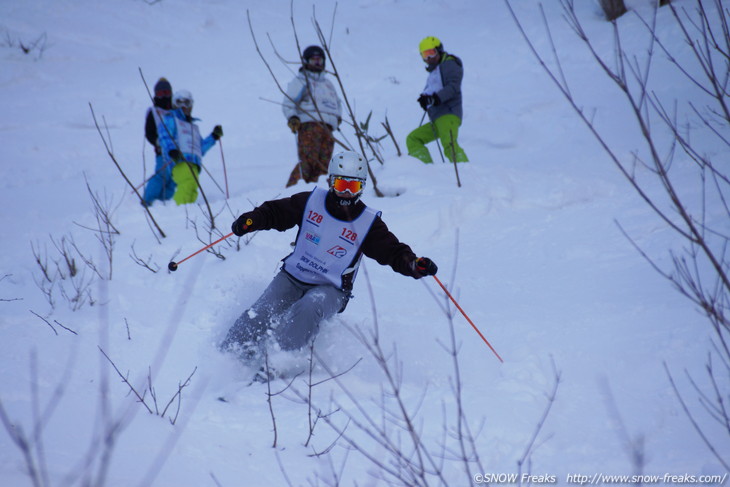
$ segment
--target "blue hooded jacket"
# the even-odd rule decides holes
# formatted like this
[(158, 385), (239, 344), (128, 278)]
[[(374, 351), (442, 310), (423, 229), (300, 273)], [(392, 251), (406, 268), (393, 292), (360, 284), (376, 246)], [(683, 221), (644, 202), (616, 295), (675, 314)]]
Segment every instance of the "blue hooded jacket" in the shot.
[[(180, 108), (169, 111), (164, 117), (158, 127), (158, 141), (162, 150), (162, 155), (166, 163), (170, 162), (169, 152), (177, 148), (182, 154), (184, 159), (188, 162), (201, 166), (202, 164), (202, 157), (216, 142), (212, 135), (202, 138), (200, 135), (198, 127), (195, 123), (198, 119), (192, 117), (188, 118)], [(183, 124), (188, 124), (191, 129), (192, 144), (197, 145), (200, 149), (200, 153), (196, 153), (195, 148), (190, 146), (190, 143), (182, 143), (178, 127)]]

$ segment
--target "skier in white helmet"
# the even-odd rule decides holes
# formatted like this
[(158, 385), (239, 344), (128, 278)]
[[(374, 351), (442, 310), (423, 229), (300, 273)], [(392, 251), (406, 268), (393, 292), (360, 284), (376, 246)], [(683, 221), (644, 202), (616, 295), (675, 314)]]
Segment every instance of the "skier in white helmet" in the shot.
[(382, 265), (389, 265), (398, 273), (417, 279), (437, 273), (437, 267), (429, 258), (417, 257), (408, 245), (401, 243), (380, 218), (381, 212), (368, 207), (360, 199), (367, 180), (367, 162), (355, 152), (346, 151), (334, 155), (328, 167), (329, 190), (318, 187), (311, 191), (298, 193), (286, 198), (268, 201), (251, 211), (242, 214), (232, 225), (232, 230), (238, 237), (253, 231), (274, 229), (283, 231), (299, 225), (294, 249), (283, 261), (282, 268), (257, 301), (236, 320), (221, 345), (221, 350), (235, 352), (245, 361), (255, 364), (266, 344), (264, 339), (270, 335), (282, 350), (296, 350), (308, 345), (317, 333), (321, 322), (344, 310), (348, 301), (362, 256), (370, 257)]
[(192, 115), (193, 105), (193, 95), (187, 90), (179, 90), (174, 93), (172, 100), (173, 110), (169, 111), (163, 118), (157, 129), (162, 155), (165, 161), (165, 165), (172, 167), (171, 174), (176, 186), (173, 198), (177, 205), (194, 203), (198, 195), (199, 174), (201, 170), (203, 157), (208, 151), (223, 135), (222, 125), (216, 125), (210, 135), (204, 138), (201, 136), (197, 121)]

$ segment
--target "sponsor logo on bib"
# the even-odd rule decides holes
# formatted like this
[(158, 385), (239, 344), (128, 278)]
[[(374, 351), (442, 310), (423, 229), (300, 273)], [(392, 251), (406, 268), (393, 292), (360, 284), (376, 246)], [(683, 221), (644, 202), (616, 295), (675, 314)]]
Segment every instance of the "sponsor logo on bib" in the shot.
[(319, 245), (320, 241), (320, 236), (316, 234), (310, 232), (306, 232), (305, 235), (305, 239), (310, 242), (314, 243), (315, 245)]
[(347, 255), (347, 249), (344, 248), (338, 245), (337, 245), (326, 251), (330, 254), (338, 258), (341, 258)]

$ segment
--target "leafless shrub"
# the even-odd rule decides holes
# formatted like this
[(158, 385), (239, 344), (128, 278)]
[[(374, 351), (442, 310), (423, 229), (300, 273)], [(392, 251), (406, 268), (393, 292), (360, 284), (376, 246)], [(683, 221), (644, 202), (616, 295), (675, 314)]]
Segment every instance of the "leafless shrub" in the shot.
[[(339, 85), (350, 122), (355, 129), (355, 134), (358, 140), (359, 152), (369, 161), (370, 159), (366, 157), (365, 147), (367, 146), (375, 158), (380, 164), (385, 164), (378, 150), (373, 146), (373, 142), (359, 129), (357, 122), (357, 118), (350, 102), (341, 76), (340, 76), (330, 49), (330, 43), (326, 37), (315, 15), (313, 15), (312, 21), (316, 31), (318, 38), (330, 61), (334, 76)], [(376, 196), (381, 197), (385, 195), (378, 189), (377, 181), (368, 163), (369, 178), (372, 182)], [(334, 16), (333, 18), (333, 26), (334, 24)]]
[[(384, 389), (377, 403), (379, 408), (377, 417), (365, 404), (343, 381), (336, 381), (354, 407), (354, 411), (337, 401), (335, 403), (347, 418), (346, 425), (365, 435), (360, 437), (347, 431), (345, 427), (326, 417), (322, 418), (335, 431), (348, 447), (355, 450), (377, 469), (382, 480), (392, 485), (418, 486), (427, 485), (431, 479), (443, 485), (449, 485), (442, 471), (442, 456), (433, 453), (424, 439), (422, 430), (411, 411), (418, 410), (419, 406), (410, 404), (405, 400), (402, 384), (403, 374), (403, 364), (398, 360), (397, 349), (394, 348), (386, 354), (377, 339), (360, 330), (352, 331), (374, 357), (380, 371), (383, 375)], [(367, 439), (375, 443), (377, 451), (369, 448)], [(334, 375), (325, 363), (322, 364), (330, 375)]]
[[(0, 302), (4, 302), (17, 301), (24, 299), (22, 298), (0, 298)], [(2, 281), (11, 276), (11, 274), (6, 274), (1, 277), (0, 276), (0, 281)]]
[[(454, 311), (447, 300), (441, 307), (449, 323), (449, 340), (441, 345), (451, 359), (452, 370), (449, 376), (451, 391), (448, 400), (444, 400), (442, 435), (434, 438), (433, 431), (424, 431), (421, 410), (430, 392), (425, 389), (419, 399), (408, 399), (411, 394), (403, 386), (407, 371), (399, 357), (397, 345), (385, 346), (380, 336), (374, 298), (370, 290), (373, 324), (372, 329), (348, 328), (377, 366), (382, 384), (380, 396), (376, 398), (365, 398), (354, 390), (340, 374), (336, 374), (326, 359), (314, 352), (314, 357), (328, 379), (333, 380), (348, 400), (347, 404), (331, 395), (330, 413), (323, 414), (317, 406), (309, 387), (307, 394), (294, 388), (299, 398), (313, 407), (314, 415), (310, 417), (310, 433), (316, 421), (324, 421), (337, 435), (334, 443), (360, 455), (372, 466), (377, 478), (388, 485), (416, 486), (437, 485), (471, 485), (477, 473), (486, 471), (477, 444), (477, 434), (470, 420), (463, 400), (464, 386), (459, 358), (460, 349), (453, 323)], [(547, 404), (518, 464), (518, 468), (529, 470), (538, 439), (556, 397), (560, 375), (556, 369), (554, 385), (547, 395)], [(345, 458), (339, 471), (331, 464), (332, 478), (324, 485), (340, 485)], [(329, 452), (332, 445), (323, 452), (314, 452), (319, 456)], [(363, 269), (369, 286), (367, 271)]]
[[(368, 399), (359, 396), (322, 361), (323, 368), (333, 377), (340, 389), (346, 395), (352, 406), (345, 405), (339, 400), (334, 400), (334, 410), (342, 413), (346, 418), (344, 426), (331, 415), (317, 415), (337, 433), (337, 441), (360, 455), (375, 468), (380, 479), (389, 485), (424, 486), (434, 483), (441, 485), (463, 485), (463, 481), (472, 482), (474, 472), (484, 471), (476, 444), (476, 438), (468, 421), (461, 397), (461, 381), (452, 376), (452, 398), (456, 400), (455, 411), (448, 412), (444, 404), (443, 433), (441, 440), (433, 438), (422, 429), (423, 421), (418, 414), (428, 393), (425, 389), (422, 396), (414, 402), (406, 399), (408, 395), (404, 389), (403, 381), (406, 371), (395, 346), (384, 349), (376, 331), (350, 329), (375, 361), (383, 379), (383, 389), (379, 398)], [(453, 471), (460, 469), (464, 472), (459, 483), (453, 479)], [(377, 407), (373, 412), (371, 401)]]
[[(712, 363), (712, 355), (708, 359), (706, 372), (712, 387), (712, 395), (707, 394), (702, 388), (698, 387), (693, 377), (685, 371), (686, 378), (693, 386), (702, 405), (702, 410), (719, 424), (719, 430), (730, 436), (730, 411), (728, 411), (728, 399), (727, 386), (720, 383), (718, 373), (714, 369)], [(667, 363), (664, 366), (672, 388), (685, 414), (689, 419), (693, 427), (708, 449), (726, 470), (730, 470), (730, 465), (721, 449), (717, 447), (711, 438), (708, 431), (701, 426), (697, 418), (698, 412), (688, 405), (684, 396), (680, 391)], [(727, 362), (723, 362), (722, 378), (726, 378), (730, 373), (730, 366)]]
[(95, 232), (119, 235), (120, 231), (116, 228), (112, 221), (113, 215), (117, 208), (121, 205), (121, 201), (115, 205), (111, 196), (104, 192), (103, 198), (100, 194), (92, 189), (85, 173), (84, 178), (87, 190), (91, 200), (94, 213), (97, 224), (96, 228), (86, 226), (73, 222), (78, 226)]
[(54, 281), (53, 274), (49, 268), (47, 251), (45, 248), (42, 253), (41, 250), (31, 241), (31, 247), (34, 258), (36, 263), (41, 271), (42, 277), (41, 275), (42, 280), (51, 283)]
[(57, 331), (49, 321), (31, 310), (31, 313), (38, 317), (42, 320), (51, 328), (55, 335), (59, 335)]
[[(117, 160), (113, 151), (111, 137), (107, 135), (105, 138), (92, 106), (90, 102), (89, 105), (93, 121), (105, 147), (107, 153), (125, 181), (132, 189), (139, 199), (140, 203), (143, 203), (143, 198), (133, 184), (126, 175)], [(153, 224), (158, 233), (161, 238), (167, 237), (152, 215), (148, 207), (144, 205), (142, 205), (145, 211), (147, 219)]]
[(40, 60), (48, 47), (47, 33), (40, 34), (35, 40), (22, 40), (12, 35), (7, 29), (4, 29), (4, 41), (0, 42), (0, 46), (19, 49), (24, 55), (33, 56), (35, 60)]
[(370, 143), (373, 151), (377, 153), (376, 159), (383, 164), (383, 158), (380, 152), (380, 143), (386, 136), (387, 138), (387, 133), (383, 135), (378, 137), (370, 134), (370, 122), (372, 115), (372, 109), (368, 114), (364, 122), (359, 123), (359, 133)]
[(136, 251), (133, 243), (131, 246), (131, 254), (129, 254), (130, 258), (137, 264), (153, 273), (157, 273), (160, 269), (160, 266), (153, 262), (151, 262), (152, 258), (151, 255), (144, 259), (139, 256)]
[[(65, 387), (73, 373), (75, 360), (72, 353), (46, 403), (41, 402), (38, 372), (38, 361), (36, 352), (31, 352), (30, 368), (31, 374), (31, 401), (30, 408), (32, 415), (30, 425), (24, 425), (18, 420), (13, 419), (0, 401), (0, 421), (15, 446), (21, 454), (28, 477), (34, 487), (44, 487), (52, 485), (48, 469), (44, 433), (53, 419), (55, 412), (65, 393)], [(105, 485), (110, 461), (116, 445), (116, 441), (124, 426), (123, 417), (115, 420), (105, 415), (101, 420), (100, 431), (90, 441), (86, 457), (80, 464), (72, 466), (64, 479), (63, 485), (93, 485), (101, 487)], [(102, 404), (106, 398), (102, 393)]]
[[(84, 254), (75, 243), (72, 236), (62, 236), (59, 240), (50, 235), (51, 242), (59, 255), (53, 260), (54, 268), (49, 263), (49, 258), (46, 250), (41, 251), (39, 245), (31, 243), (34, 258), (41, 275), (34, 273), (33, 277), (36, 285), (41, 291), (52, 309), (55, 309), (56, 300), (55, 295), (56, 290), (66, 300), (72, 310), (77, 311), (87, 304), (91, 305), (96, 304), (91, 292), (91, 286), (95, 280), (94, 275), (101, 277), (100, 273), (93, 261)], [(80, 271), (76, 261), (77, 254), (85, 265)], [(92, 275), (86, 272), (91, 269)]]
[[(152, 372), (149, 368), (147, 378), (145, 389), (140, 393), (129, 379), (129, 373), (123, 374), (112, 360), (100, 346), (99, 348), (102, 354), (107, 360), (122, 380), (128, 387), (131, 393), (136, 397), (138, 402), (151, 414), (159, 416), (163, 418), (167, 417), (172, 425), (176, 424), (180, 410), (182, 397), (182, 391), (190, 384), (192, 377), (197, 370), (197, 365), (192, 372), (184, 382), (179, 382), (177, 390), (164, 406), (159, 403), (155, 389), (152, 383)], [(174, 403), (176, 410), (168, 412)], [(148, 394), (151, 399), (146, 398)]]
[[(340, 88), (349, 121), (347, 123), (354, 128), (358, 141), (359, 151), (355, 150), (351, 145), (343, 143), (335, 137), (335, 142), (347, 149), (358, 152), (365, 157), (368, 164), (369, 179), (377, 196), (381, 197), (385, 195), (379, 190), (377, 180), (369, 166), (370, 159), (366, 155), (365, 146), (369, 147), (374, 157), (382, 164), (383, 160), (378, 151), (373, 147), (372, 143), (359, 127), (355, 113), (352, 108), (341, 78), (337, 70), (335, 61), (330, 50), (330, 42), (323, 32), (314, 14), (312, 20), (319, 41), (328, 58), (331, 69), (330, 73), (334, 76)], [(248, 24), (254, 43), (257, 52), (267, 68), (279, 90), (284, 96), (288, 96), (273, 71), (269, 63), (260, 48), (253, 28), (250, 14), (247, 10)], [(300, 45), (293, 14), (293, 1), (290, 5), (291, 12), (290, 17), (298, 54), (302, 52), (302, 46)], [(315, 114), (308, 114), (315, 119), (322, 119), (315, 101)], [(308, 83), (307, 88), (311, 98), (311, 87)], [(335, 12), (333, 12), (332, 25), (334, 25)], [(284, 60), (277, 52), (279, 59)]]
[[(42, 399), (42, 389), (52, 378), (44, 376), (39, 380), (37, 352), (32, 351), (30, 357), (30, 399), (28, 407), (31, 414), (28, 424), (12, 416), (0, 397), (0, 426), (7, 434), (21, 458), (30, 483), (35, 487), (58, 485), (86, 487), (90, 486), (103, 487), (108, 481), (109, 468), (113, 458), (118, 440), (133, 416), (130, 411), (136, 407), (134, 401), (127, 401), (119, 410), (113, 410), (109, 393), (109, 375), (107, 367), (100, 367), (96, 415), (88, 418), (88, 425), (94, 428), (87, 444), (76, 440), (63, 451), (63, 457), (66, 461), (70, 455), (78, 455), (78, 459), (64, 464), (66, 472), (60, 471), (58, 465), (50, 472), (45, 433), (54, 419), (54, 412), (62, 402), (73, 374), (79, 370), (76, 361), (77, 353), (71, 352), (54, 385), (52, 381), (50, 395)], [(181, 407), (183, 389), (189, 386), (197, 367), (185, 381), (179, 383), (177, 390), (167, 402), (159, 404), (152, 383), (151, 372), (148, 373), (146, 390), (140, 395), (112, 363), (115, 370), (129, 386), (132, 393), (141, 398), (150, 413), (167, 419), (174, 425), (177, 436), (173, 435), (161, 443), (161, 448), (139, 485), (154, 485), (153, 480), (164, 463), (178, 436), (184, 429), (186, 421), (176, 424)], [(54, 320), (55, 324), (76, 335), (73, 330)], [(53, 325), (47, 320), (34, 313), (43, 320), (57, 333)], [(105, 357), (111, 362), (108, 356), (99, 347)], [(164, 351), (164, 343), (159, 350)]]
[(115, 237), (120, 234), (119, 230), (115, 227), (112, 221), (113, 214), (116, 208), (121, 204), (121, 200), (115, 207), (114, 203), (110, 196), (105, 192), (103, 197), (97, 192), (93, 191), (85, 175), (84, 174), (87, 190), (91, 199), (94, 212), (94, 217), (96, 221), (96, 227), (92, 228), (75, 223), (81, 227), (93, 231), (105, 254), (108, 272), (104, 276), (89, 259), (84, 258), (83, 254), (74, 243), (74, 247), (87, 265), (102, 279), (112, 280), (113, 256), (115, 241)]
[[(96, 303), (91, 293), (91, 286), (97, 278), (105, 280), (111, 279), (111, 267), (109, 269), (108, 279), (106, 274), (102, 272), (92, 259), (77, 245), (73, 236), (62, 236), (58, 242), (51, 236), (51, 240), (60, 255), (60, 259), (56, 261), (56, 265), (60, 279), (58, 287), (61, 294), (71, 306), (72, 310), (77, 311), (87, 304), (92, 305)], [(72, 249), (85, 265), (79, 272)], [(111, 261), (113, 248), (103, 246), (111, 266)], [(65, 263), (63, 267), (59, 262)], [(91, 271), (90, 275), (87, 270)]]
[[(33, 311), (31, 309), (30, 312), (42, 320), (53, 330), (55, 335), (58, 335), (58, 333), (54, 326), (45, 318)], [(78, 333), (71, 329), (65, 326), (56, 320), (54, 320), (54, 323), (63, 329), (75, 335), (78, 335)]]
[[(631, 52), (623, 42), (619, 23), (613, 21), (614, 59), (606, 59), (599, 54), (576, 14), (573, 0), (560, 0), (564, 18), (585, 46), (596, 64), (613, 83), (632, 113), (641, 135), (643, 148), (624, 158), (608, 141), (607, 137), (582, 108), (583, 102), (575, 98), (561, 64), (560, 55), (551, 35), (549, 23), (541, 10), (555, 67), (550, 67), (512, 9), (509, 0), (505, 0), (516, 24), (534, 56), (629, 184), (654, 213), (684, 243), (680, 251), (669, 250), (670, 265), (662, 265), (657, 256), (648, 254), (625, 230), (621, 230), (647, 262), (682, 295), (696, 305), (705, 315), (713, 336), (713, 345), (705, 368), (714, 394), (703, 393), (702, 388), (696, 387), (704, 413), (722, 424), (726, 443), (730, 440), (730, 415), (726, 409), (730, 391), (730, 346), (728, 342), (730, 335), (730, 239), (726, 224), (730, 217), (730, 172), (722, 157), (730, 148), (730, 108), (728, 104), (730, 45), (730, 13), (720, 0), (696, 0), (686, 7), (678, 8), (672, 3), (668, 4), (669, 14), (675, 23), (671, 26), (662, 26), (662, 32), (673, 28), (683, 41), (680, 48), (689, 50), (692, 60), (684, 59), (660, 38), (658, 26), (659, 5), (655, 6), (652, 18), (639, 17), (648, 35), (647, 48)], [(697, 88), (700, 94), (690, 101), (682, 102), (655, 89), (652, 81), (659, 77), (649, 75), (657, 62), (657, 50), (661, 51), (677, 71)], [(715, 457), (727, 468), (728, 464), (695, 418), (700, 412), (690, 410), (666, 365), (669, 379), (686, 414)], [(675, 177), (676, 167), (695, 168), (692, 177)], [(685, 195), (691, 187), (700, 197), (698, 203)], [(713, 355), (724, 365), (719, 372), (714, 366)], [(662, 78), (659, 83), (665, 84), (673, 81)], [(656, 130), (663, 125), (667, 131)], [(703, 137), (694, 136), (699, 131)]]
[[(105, 258), (104, 265), (100, 267), (76, 242), (72, 234), (64, 235), (60, 237), (48, 236), (58, 256), (53, 260), (56, 269), (50, 268), (47, 250), (41, 251), (39, 245), (31, 244), (34, 258), (41, 275), (33, 279), (53, 309), (55, 306), (54, 289), (58, 289), (59, 293), (70, 305), (74, 312), (87, 304), (93, 305), (95, 301), (90, 290), (95, 279), (112, 280), (113, 258), (116, 237), (120, 233), (111, 220), (117, 206), (106, 192), (103, 196), (93, 190), (85, 177), (87, 188), (92, 204), (96, 226), (92, 227), (73, 222), (79, 227), (93, 232), (103, 251)], [(77, 258), (85, 265), (79, 270)], [(92, 274), (87, 274), (86, 270), (90, 270)]]
[(390, 137), (396, 149), (398, 158), (399, 157), (401, 157), (402, 153), (398, 144), (395, 136), (389, 123), (387, 116), (386, 115), (385, 120), (385, 121), (381, 123), (384, 129), (385, 129), (387, 133)]
[[(523, 454), (517, 462), (518, 468), (518, 484), (521, 485), (525, 480), (525, 473), (528, 480), (532, 470), (532, 456), (538, 446), (537, 441), (553, 406), (557, 397), (557, 393), (561, 380), (561, 373), (557, 368), (555, 362), (551, 359), (553, 374), (553, 384), (551, 390), (546, 393), (546, 405), (542, 415), (538, 421), (532, 435), (527, 443)], [(526, 468), (525, 472), (522, 471)]]
[[(317, 380), (314, 376), (314, 372), (316, 363), (316, 357), (314, 349), (314, 343), (311, 344), (306, 379), (306, 398), (302, 397), (297, 391), (298, 396), (305, 401), (308, 407), (308, 427), (309, 432), (306, 440), (303, 446), (308, 447), (314, 435), (315, 429), (320, 420), (328, 418), (340, 411), (337, 407), (326, 412), (318, 408), (313, 407), (314, 401), (314, 392), (316, 387), (327, 382), (332, 381), (343, 376), (351, 371), (359, 364), (362, 359), (358, 359), (349, 367), (336, 375)], [(314, 452), (314, 456), (319, 456), (329, 451), (336, 443), (337, 439), (321, 452)]]
[(267, 404), (272, 422), (273, 438), (272, 448), (276, 448), (278, 444), (278, 430), (275, 412), (273, 402), (273, 398), (282, 394), (288, 390), (299, 375), (287, 378), (287, 382), (284, 387), (275, 392), (272, 390), (272, 383), (276, 376), (276, 372), (272, 369), (269, 356), (268, 349), (264, 348), (264, 362), (261, 369), (253, 380), (265, 380), (267, 391), (266, 390)]
[[(207, 215), (202, 209), (202, 205), (198, 205), (198, 207), (206, 218), (202, 229), (200, 229), (196, 219), (191, 218), (186, 210), (186, 222), (195, 232), (197, 240), (204, 246), (208, 246), (213, 242), (220, 239), (225, 236), (219, 229), (214, 227), (214, 219), (227, 207), (225, 206), (214, 215), (208, 211)], [(224, 260), (226, 258), (221, 249), (234, 245), (229, 240), (223, 240), (220, 245), (215, 245), (207, 248), (206, 252), (210, 253), (219, 259)]]
[[(56, 265), (56, 268), (61, 279), (73, 278), (78, 274), (78, 270), (75, 259), (72, 254), (71, 248), (69, 248), (69, 245), (73, 246), (73, 243), (69, 244), (67, 241), (66, 236), (62, 236), (58, 242), (50, 235), (50, 240), (58, 252), (60, 259), (54, 261)], [(59, 264), (62, 261), (64, 265)], [(68, 240), (72, 240), (72, 236), (71, 238)]]
[(54, 309), (56, 304), (53, 292), (56, 280), (56, 275), (49, 267), (47, 249), (40, 250), (39, 245), (31, 242), (31, 247), (34, 258), (41, 275), (37, 277), (37, 273), (33, 273), (34, 282), (41, 291), (51, 308)]
[[(309, 447), (314, 435), (315, 430), (320, 421), (334, 415), (340, 411), (338, 407), (327, 411), (321, 409), (314, 397), (316, 388), (321, 385), (341, 377), (348, 373), (358, 365), (362, 359), (358, 359), (349, 367), (343, 371), (331, 376), (320, 378), (315, 377), (315, 370), (320, 359), (315, 352), (315, 342), (313, 341), (309, 347), (309, 353), (308, 357), (307, 368), (303, 374), (303, 379), (299, 382), (304, 382), (304, 390), (297, 387), (298, 383), (291, 387), (296, 399), (307, 406), (308, 435), (303, 444), (305, 447)], [(339, 438), (336, 438), (330, 445), (322, 450), (318, 451), (313, 448), (313, 456), (321, 456), (329, 452), (336, 444)]]
[[(77, 245), (73, 236), (69, 237), (70, 244), (76, 252), (76, 253), (87, 268), (93, 272), (99, 279), (105, 280), (109, 280), (105, 274), (100, 270), (98, 265), (95, 263), (91, 257), (87, 256), (85, 252)], [(107, 252), (111, 249), (104, 248)], [(112, 256), (108, 252), (107, 255)]]
[[(75, 312), (87, 304), (93, 305), (95, 301), (92, 297), (90, 287), (94, 280), (93, 276), (87, 276), (86, 267), (79, 272), (73, 252), (75, 245), (70, 237), (62, 236), (59, 240), (49, 237), (58, 254), (57, 258), (53, 260), (55, 268), (51, 269), (47, 252), (44, 248), (42, 252), (37, 244), (30, 243), (35, 261), (40, 271), (40, 276), (33, 275), (34, 281), (45, 297), (51, 308), (55, 308), (56, 301), (54, 293), (56, 289)], [(79, 253), (84, 260), (83, 255)]]
[(55, 309), (56, 301), (54, 293), (55, 281), (38, 280), (34, 274), (33, 276), (34, 282), (41, 292), (48, 303), (51, 309)]
[(95, 280), (93, 275), (88, 276), (85, 268), (81, 273), (68, 280), (59, 282), (59, 290), (62, 296), (68, 303), (73, 311), (77, 311), (87, 304), (93, 306), (96, 302), (91, 293), (91, 286)]

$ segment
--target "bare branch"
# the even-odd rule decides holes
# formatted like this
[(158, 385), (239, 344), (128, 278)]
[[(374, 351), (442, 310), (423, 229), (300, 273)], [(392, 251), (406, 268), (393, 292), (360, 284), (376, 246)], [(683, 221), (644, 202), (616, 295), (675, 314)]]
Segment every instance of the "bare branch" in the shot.
[(157, 273), (160, 269), (160, 266), (155, 263), (151, 263), (152, 255), (148, 256), (147, 259), (143, 259), (137, 255), (136, 251), (134, 247), (134, 241), (131, 246), (131, 252), (130, 256), (134, 262), (142, 267), (147, 269), (153, 273)]
[(129, 382), (128, 377), (121, 373), (121, 372), (116, 365), (101, 347), (98, 347), (100, 351), (110, 364), (111, 364), (115, 371), (126, 385), (129, 387), (130, 391), (134, 394), (137, 399), (147, 410), (151, 414), (155, 414), (151, 408), (150, 408), (145, 400), (144, 396), (138, 392), (134, 386)]
[(665, 371), (668, 377), (673, 390), (685, 413), (695, 430), (716, 459), (721, 463), (726, 470), (730, 470), (730, 466), (720, 453), (710, 441), (703, 430), (694, 418), (692, 413), (686, 404), (676, 385), (673, 377), (666, 362), (664, 364)]
[[(143, 198), (135, 187), (133, 183), (129, 180), (119, 164), (102, 132), (95, 115), (92, 104), (90, 102), (89, 105), (94, 123), (109, 156), (119, 171), (125, 181), (133, 190), (140, 202), (143, 202)], [(142, 205), (151, 222), (152, 222), (162, 238), (167, 237), (155, 220), (147, 206)]]

